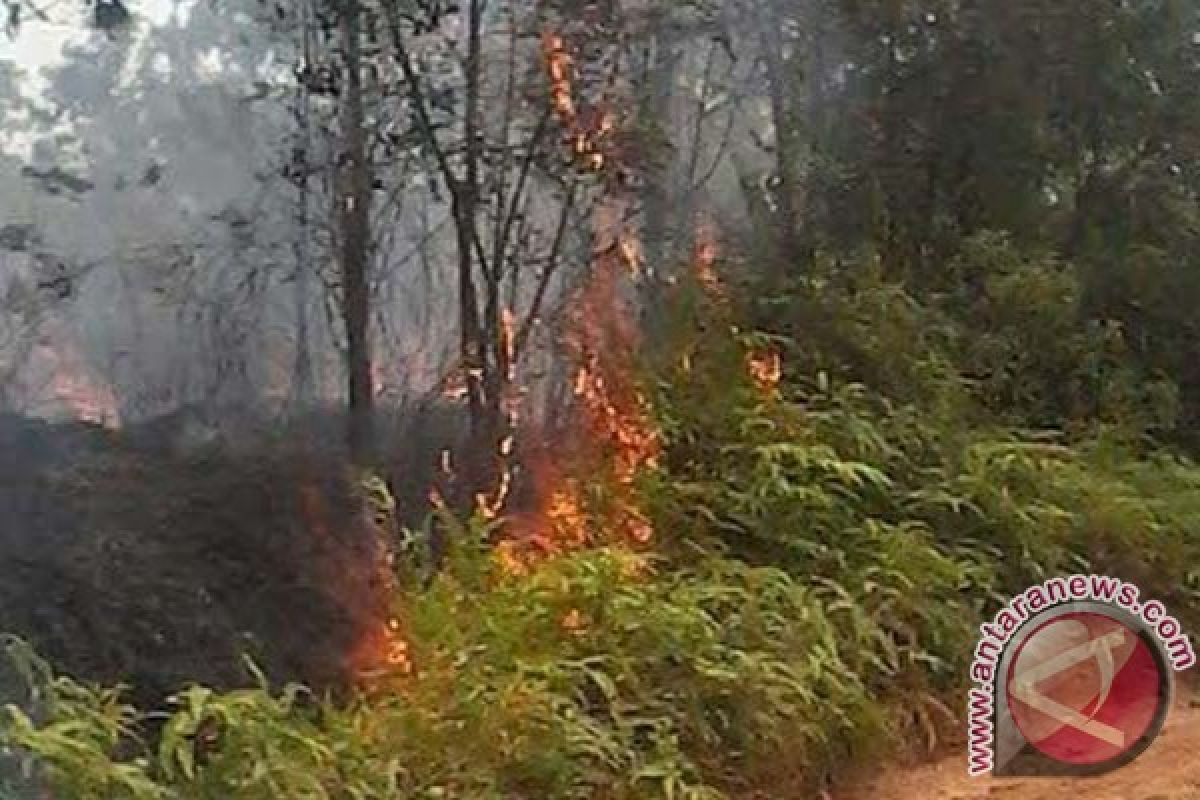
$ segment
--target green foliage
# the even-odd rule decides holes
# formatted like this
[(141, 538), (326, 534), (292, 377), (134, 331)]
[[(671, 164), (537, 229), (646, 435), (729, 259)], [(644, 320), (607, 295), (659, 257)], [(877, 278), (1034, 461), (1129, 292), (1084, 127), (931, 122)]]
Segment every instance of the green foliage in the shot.
[[(865, 247), (879, 254), (880, 271), (890, 285), (902, 285), (929, 310), (937, 309), (966, 324), (964, 374), (979, 379), (990, 410), (1048, 427), (1079, 416), (1150, 429), (1158, 438), (1195, 449), (1200, 425), (1200, 330), (1193, 320), (1200, 293), (1196, 256), (1200, 223), (1200, 139), (1195, 133), (1200, 112), (1195, 37), (1200, 8), (1183, 0), (1101, 4), (1067, 0), (1018, 0), (969, 6), (937, 0), (859, 0), (848, 4), (822, 4), (824, 25), (857, 67), (818, 112), (828, 124), (810, 135), (817, 158), (800, 190), (808, 207), (804, 235), (822, 243), (827, 257), (852, 260)], [(807, 110), (819, 77), (801, 57), (792, 103)], [(879, 333), (887, 334), (896, 318), (885, 315)], [(883, 381), (867, 379), (874, 390), (889, 391)], [(808, 253), (783, 255), (808, 262)], [(910, 343), (894, 341), (903, 356)]]
[(153, 749), (138, 745), (137, 730), (149, 719), (120, 704), (116, 691), (87, 688), (39, 669), (35, 683), (52, 701), (40, 727), (12, 708), (0, 733), (3, 744), (37, 755), (52, 787), (73, 797), (268, 798), (514, 797), (713, 798), (731, 770), (746, 776), (769, 769), (782, 756), (813, 769), (829, 763), (847, 742), (883, 732), (885, 723), (864, 682), (857, 647), (872, 631), (851, 605), (840, 606), (832, 588), (805, 585), (779, 570), (718, 558), (656, 576), (643, 558), (620, 550), (602, 550), (552, 561), (528, 578), (511, 578), (493, 570), (486, 590), (470, 590), (450, 572), (405, 610), (419, 672), (387, 694), (365, 697), (347, 707), (317, 701), (295, 686), (275, 695), (266, 688), (217, 694), (197, 686), (179, 694)]
[[(1192, 461), (1147, 448), (1154, 403), (1131, 387), (1120, 353), (1068, 323), (1081, 302), (1076, 274), (1052, 258), (1019, 252), (1005, 236), (973, 238), (949, 266), (945, 284), (920, 299), (884, 278), (875, 261), (857, 268), (825, 264), (760, 315), (778, 322), (772, 335), (740, 328), (736, 297), (720, 301), (686, 285), (646, 370), (666, 449), (658, 467), (641, 476), (635, 490), (658, 535), (653, 556), (610, 547), (555, 558), (520, 576), (507, 572), (490, 547), (495, 521), (439, 519), (448, 546), (444, 570), (427, 581), (403, 571), (395, 607), (414, 670), (344, 702), (315, 697), (299, 686), (219, 692), (196, 686), (179, 693), (164, 716), (131, 709), (118, 690), (84, 686), (59, 676), (14, 644), (37, 698), (36, 715), (8, 707), (0, 724), (0, 744), (64, 797), (180, 800), (440, 798), (721, 798), (764, 787), (811, 787), (844, 764), (901, 740), (936, 745), (954, 718), (978, 621), (1005, 597), (1048, 575), (1087, 567), (1136, 581), (1187, 619), (1200, 617), (1200, 473)], [(393, 525), (387, 489), (368, 480), (362, 487), (380, 528)], [(755, 380), (747, 359), (781, 355), (780, 381)], [(1128, 416), (1115, 426), (1104, 410), (1113, 397)], [(1048, 430), (1036, 424), (1061, 417), (1077, 424)]]
[(761, 338), (702, 321), (692, 329), (688, 359), (666, 368), (657, 399), (669, 450), (650, 496), (661, 530), (671, 532), (670, 545), (681, 559), (699, 546), (754, 564), (769, 565), (812, 585), (836, 587), (825, 608), (842, 599), (865, 623), (851, 667), (875, 680), (882, 696), (914, 687), (942, 698), (962, 676), (976, 621), (1004, 598), (1052, 574), (1090, 568), (1133, 580), (1193, 618), (1197, 613), (1196, 577), (1188, 566), (1200, 556), (1200, 527), (1195, 488), (1200, 471), (1191, 461), (1155, 450), (1145, 435), (1169, 424), (1174, 396), (1160, 385), (1137, 385), (1135, 369), (1111, 340), (1099, 341), (1078, 328), (1079, 283), (1073, 272), (1050, 257), (1020, 254), (1007, 237), (985, 234), (968, 241), (947, 271), (946, 286), (918, 300), (903, 287), (885, 282), (875, 262), (818, 272), (796, 286), (790, 298), (773, 298), (775, 328), (787, 333), (766, 338), (785, 353), (785, 381), (771, 392), (754, 386), (745, 373), (742, 355), (762, 347)]
[(149, 762), (145, 757), (118, 759), (118, 749), (135, 735), (139, 717), (136, 710), (120, 701), (121, 690), (88, 687), (52, 673), (22, 642), (5, 638), (5, 651), (32, 690), (32, 698), (42, 713), (37, 721), (15, 705), (6, 705), (0, 718), (0, 748), (36, 755), (38, 773), (63, 796), (85, 800), (156, 800), (169, 796), (147, 773)]

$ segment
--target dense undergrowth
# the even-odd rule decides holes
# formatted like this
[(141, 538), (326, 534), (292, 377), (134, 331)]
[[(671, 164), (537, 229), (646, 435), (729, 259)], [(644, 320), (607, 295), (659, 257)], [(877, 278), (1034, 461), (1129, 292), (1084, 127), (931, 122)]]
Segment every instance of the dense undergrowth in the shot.
[[(165, 717), (124, 706), (120, 693), (56, 677), (17, 641), (10, 646), (33, 693), (30, 717), (10, 706), (0, 727), (7, 753), (63, 798), (719, 798), (765, 787), (775, 796), (814, 787), (839, 768), (910, 740), (932, 748), (953, 731), (976, 625), (1006, 596), (1049, 574), (1092, 569), (1135, 581), (1195, 622), (1200, 601), (1200, 468), (1156, 443), (1173, 425), (1171, 384), (1123, 357), (1119, 331), (1078, 321), (1079, 281), (1070, 268), (989, 235), (967, 242), (943, 286), (917, 294), (883, 281), (872, 264), (824, 266), (762, 308), (694, 286), (681, 287), (663, 344), (646, 358), (644, 379), (666, 447), (660, 464), (638, 476), (637, 495), (657, 534), (650, 551), (610, 543), (547, 560), (527, 575), (510, 575), (485, 544), (487, 530), (476, 520), (460, 527), (448, 565), (427, 588), (406, 584), (395, 599), (412, 669), (387, 677), (349, 703), (316, 698), (303, 688), (182, 692)], [(592, 528), (603, 528), (603, 502), (596, 503)], [(762, 333), (745, 328), (749, 319), (769, 320)]]

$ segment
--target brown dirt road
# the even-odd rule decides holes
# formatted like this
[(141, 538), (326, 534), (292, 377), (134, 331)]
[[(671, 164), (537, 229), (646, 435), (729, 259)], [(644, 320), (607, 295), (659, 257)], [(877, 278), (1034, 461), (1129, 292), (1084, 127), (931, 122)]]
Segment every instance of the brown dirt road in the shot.
[(1168, 718), (1163, 732), (1150, 748), (1131, 764), (1106, 775), (1093, 778), (1058, 779), (1034, 778), (1018, 779), (968, 778), (965, 755), (960, 753), (931, 764), (909, 769), (889, 769), (877, 778), (853, 789), (833, 793), (834, 800), (1200, 800), (1200, 706), (1200, 702), (1191, 691), (1181, 691), (1182, 698)]

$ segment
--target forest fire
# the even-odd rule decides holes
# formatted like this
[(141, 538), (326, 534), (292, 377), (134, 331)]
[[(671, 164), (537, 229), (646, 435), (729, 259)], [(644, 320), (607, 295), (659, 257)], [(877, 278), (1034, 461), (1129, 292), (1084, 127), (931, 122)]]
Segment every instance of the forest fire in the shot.
[(571, 609), (560, 619), (560, 624), (564, 631), (573, 636), (580, 636), (586, 634), (587, 625), (587, 621), (583, 614), (577, 609)]
[(618, 248), (602, 248), (592, 267), (591, 277), (571, 301), (568, 316), (571, 325), (565, 343), (567, 357), (576, 365), (572, 390), (576, 403), (571, 460), (577, 473), (592, 476), (589, 486), (606, 488), (602, 513), (585, 501), (586, 491), (579, 481), (564, 476), (562, 469), (549, 469), (548, 458), (533, 462), (531, 473), (543, 499), (537, 514), (541, 519), (534, 540), (540, 550), (552, 552), (581, 547), (599, 538), (589, 523), (592, 510), (603, 514), (606, 529), (615, 532), (615, 538), (645, 545), (653, 536), (653, 528), (637, 506), (632, 487), (638, 473), (657, 464), (662, 442), (651, 420), (647, 402), (638, 389), (632, 358), (639, 339), (633, 310), (621, 295), (625, 261)]
[[(652, 527), (634, 503), (631, 486), (640, 470), (655, 465), (661, 444), (635, 380), (630, 356), (636, 349), (638, 334), (633, 310), (623, 296), (623, 276), (639, 277), (643, 259), (640, 239), (624, 222), (626, 199), (606, 192), (591, 217), (593, 237), (603, 244), (596, 248), (588, 280), (567, 302), (568, 333), (564, 340), (566, 358), (574, 365), (573, 395), (577, 404), (568, 437), (573, 443), (551, 455), (538, 449), (524, 454), (523, 465), (536, 498), (534, 510), (514, 513), (508, 520), (509, 540), (501, 543), (495, 556), (509, 574), (524, 574), (540, 556), (581, 548), (600, 538), (592, 517), (600, 512), (589, 500), (589, 488), (608, 487), (603, 510), (604, 527), (626, 541), (646, 543), (653, 537)], [(576, 97), (574, 58), (565, 37), (548, 31), (543, 37), (543, 56), (551, 109), (563, 129), (573, 162), (585, 173), (597, 173), (614, 163), (610, 143), (619, 123), (615, 114), (606, 107), (585, 107)], [(510, 487), (510, 473), (504, 472), (495, 498), (479, 497), (479, 509), (488, 519), (497, 516)], [(592, 476), (587, 487), (566, 473), (565, 460), (577, 474)], [(517, 405), (514, 400), (507, 408), (514, 431)], [(502, 453), (510, 451), (511, 441), (501, 442)]]
[(634, 276), (640, 276), (643, 265), (643, 258), (641, 241), (638, 237), (627, 231), (618, 236), (617, 246), (619, 255), (622, 261)]
[(655, 465), (661, 443), (655, 430), (645, 422), (647, 414), (643, 398), (635, 391), (631, 393), (627, 386), (623, 389), (611, 387), (605, 378), (606, 371), (595, 352), (584, 356), (586, 363), (578, 369), (574, 394), (580, 399), (588, 426), (597, 440), (611, 442), (615, 474), (620, 483), (628, 485), (641, 468)]
[[(1200, 699), (1170, 695), (1196, 661), (1187, 626), (1200, 618), (1200, 212), (1200, 2), (659, 2), (628, 0), (184, 3), (0, 0), (0, 694), (0, 800), (382, 800), (724, 798), (983, 796), (1044, 800), (1085, 771), (1089, 796), (1199, 799)], [(995, 604), (1084, 565), (1096, 600), (1160, 596), (1157, 620), (1097, 601), (1087, 619), (1141, 649), (1097, 663), (1115, 688), (1108, 699), (1081, 696), (1079, 681), (1042, 681), (1040, 698), (1116, 727), (1117, 747), (1069, 724), (1044, 748), (1019, 729), (1021, 682), (968, 659)], [(1063, 636), (1015, 641), (1010, 656), (1078, 648), (1073, 625)]]
[(548, 31), (543, 34), (542, 51), (549, 85), (550, 107), (563, 128), (565, 140), (570, 143), (573, 159), (584, 170), (599, 173), (609, 162), (608, 141), (616, 129), (616, 119), (612, 112), (605, 109), (588, 108), (581, 110), (576, 98), (575, 61), (565, 37)]
[(368, 687), (380, 679), (390, 676), (412, 674), (414, 667), (409, 656), (408, 644), (402, 635), (399, 621), (393, 618), (385, 622), (371, 627), (357, 643), (347, 660), (351, 673), (360, 687)]
[(747, 371), (756, 387), (763, 393), (769, 393), (775, 390), (778, 386), (782, 377), (782, 364), (780, 355), (773, 351), (757, 351), (746, 354)]
[[(368, 685), (379, 677), (391, 675), (406, 675), (413, 672), (414, 666), (410, 658), (408, 642), (403, 632), (400, 620), (393, 616), (386, 616), (383, 620), (377, 612), (369, 617), (371, 622), (365, 635), (351, 654), (350, 661), (352, 672), (361, 684)], [(373, 577), (368, 581), (378, 599), (377, 607), (381, 607), (391, 602), (395, 595), (394, 562), (384, 539), (380, 535), (372, 564)]]
[[(720, 253), (714, 223), (703, 217), (697, 225), (692, 265), (695, 278), (706, 295), (719, 304), (728, 303), (729, 296), (716, 266)], [(744, 357), (746, 373), (761, 394), (770, 394), (777, 389), (782, 379), (782, 358), (778, 351), (771, 348), (756, 348), (747, 352)], [(691, 367), (686, 353), (683, 358), (685, 371)]]
[(484, 493), (476, 493), (476, 510), (486, 519), (490, 520), (499, 517), (509, 500), (513, 485), (512, 457), (514, 453), (523, 393), (517, 383), (516, 318), (511, 309), (505, 307), (501, 314), (498, 352), (503, 365), (505, 392), (500, 399), (500, 410), (504, 419), (504, 430), (495, 448), (499, 475), (498, 484), (490, 496)]
[[(577, 404), (578, 458), (598, 485), (606, 488), (602, 513), (614, 538), (638, 544), (648, 543), (653, 536), (652, 526), (638, 508), (632, 485), (640, 472), (656, 465), (662, 444), (646, 400), (638, 386), (632, 355), (637, 352), (640, 332), (636, 323), (636, 313), (627, 291), (629, 279), (639, 277), (640, 242), (611, 208), (599, 208), (593, 224), (598, 238), (611, 237), (614, 246), (600, 246), (589, 279), (571, 302), (567, 317), (572, 324), (565, 342), (567, 357), (576, 365), (572, 390)], [(587, 517), (578, 513), (580, 486), (569, 481), (553, 495), (552, 514), (559, 521), (560, 535), (581, 544), (586, 539), (578, 533), (560, 532), (564, 522), (573, 522), (577, 529)]]
[(550, 93), (552, 106), (562, 121), (574, 119), (575, 111), (570, 74), (573, 66), (573, 59), (567, 51), (565, 42), (561, 36), (547, 32), (543, 39), (543, 51), (551, 84)]

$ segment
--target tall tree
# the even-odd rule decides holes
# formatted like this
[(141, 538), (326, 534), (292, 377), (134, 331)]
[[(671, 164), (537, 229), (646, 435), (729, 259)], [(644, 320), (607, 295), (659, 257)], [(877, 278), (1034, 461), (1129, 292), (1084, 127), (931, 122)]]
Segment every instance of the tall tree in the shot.
[(341, 311), (346, 334), (349, 419), (348, 437), (352, 457), (360, 463), (370, 462), (373, 442), (374, 389), (371, 364), (369, 283), (368, 278), (372, 182), (367, 150), (363, 92), (362, 29), (362, 10), (359, 0), (338, 0), (337, 14), (345, 73), (341, 135), (341, 151), (337, 164), (339, 237), (342, 287)]

